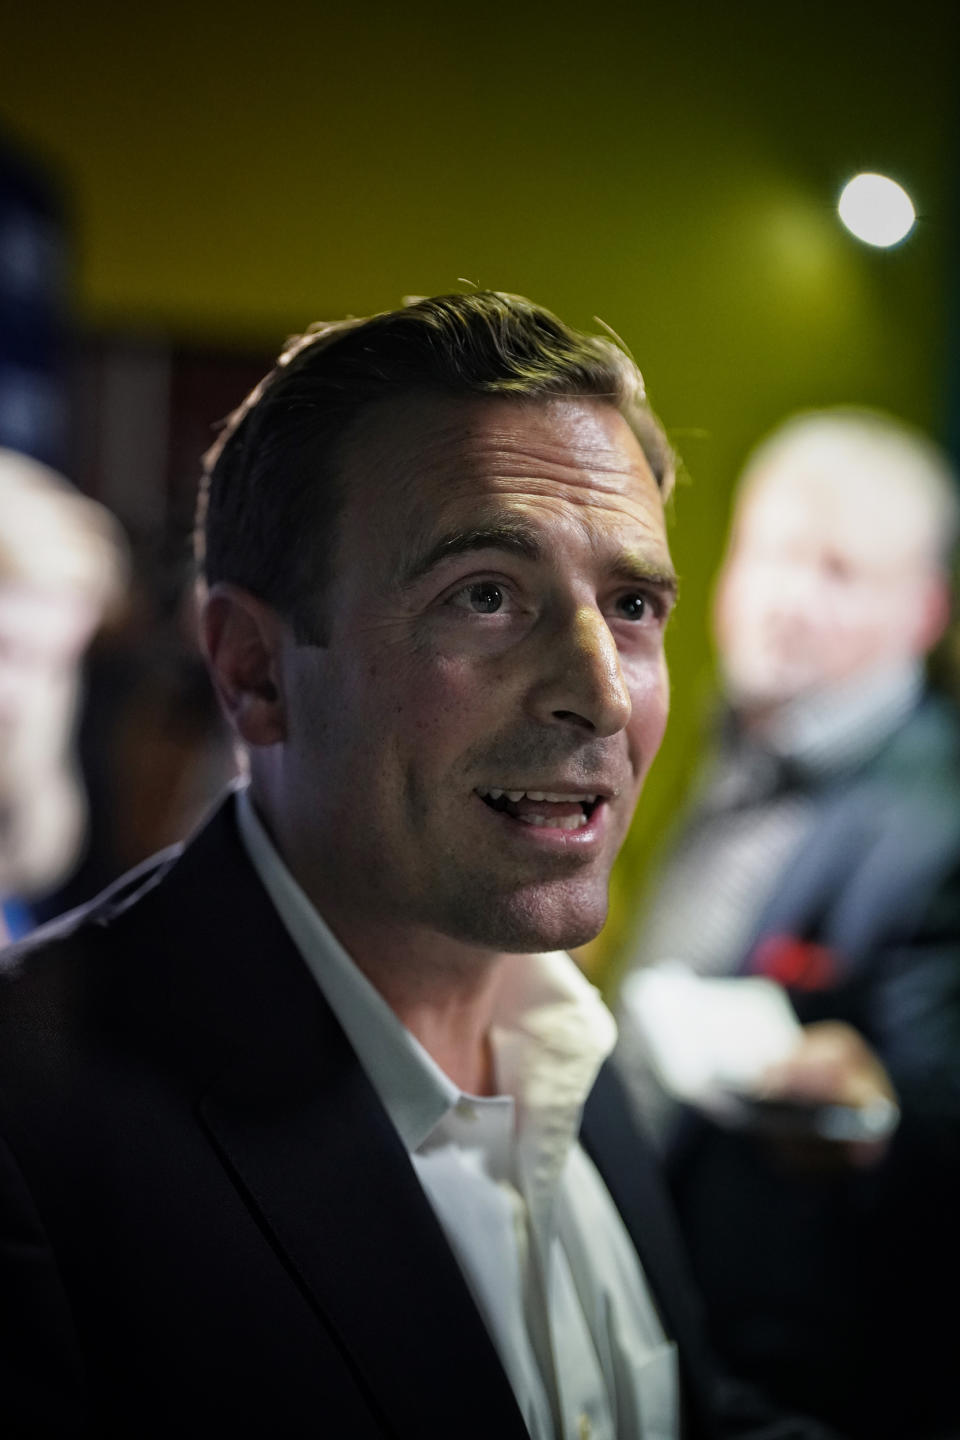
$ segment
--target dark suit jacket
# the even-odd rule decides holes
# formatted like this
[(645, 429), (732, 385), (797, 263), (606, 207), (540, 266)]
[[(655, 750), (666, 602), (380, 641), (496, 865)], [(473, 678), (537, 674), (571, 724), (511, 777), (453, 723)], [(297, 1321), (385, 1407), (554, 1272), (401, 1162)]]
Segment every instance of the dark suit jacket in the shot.
[[(0, 1401), (4, 1435), (127, 1437), (257, 1435), (521, 1440), (526, 1432), (494, 1348), (398, 1137), (333, 1016), (245, 859), (228, 803), (185, 850), (160, 857), (96, 902), (6, 953), (0, 996)], [(635, 1240), (668, 1331), (679, 1342), (689, 1437), (813, 1435), (801, 1425), (770, 1423), (736, 1389), (717, 1381), (656, 1174), (631, 1129), (616, 1082), (608, 1071), (588, 1103), (583, 1135)]]
[(818, 811), (810, 838), (780, 877), (744, 959), (743, 970), (764, 970), (772, 936), (825, 948), (825, 968), (789, 990), (800, 1020), (842, 1019), (860, 1031), (880, 1055), (901, 1098), (903, 1120), (887, 1160), (879, 1169), (830, 1175), (790, 1172), (765, 1143), (718, 1128), (692, 1113), (686, 1116), (668, 1160), (675, 1202), (717, 1339), (728, 1363), (790, 1404), (813, 1410), (863, 1440), (960, 1435), (960, 1387), (955, 1376), (960, 1337), (956, 1300), (960, 1288), (960, 728), (953, 710), (929, 697), (878, 754), (811, 793)]

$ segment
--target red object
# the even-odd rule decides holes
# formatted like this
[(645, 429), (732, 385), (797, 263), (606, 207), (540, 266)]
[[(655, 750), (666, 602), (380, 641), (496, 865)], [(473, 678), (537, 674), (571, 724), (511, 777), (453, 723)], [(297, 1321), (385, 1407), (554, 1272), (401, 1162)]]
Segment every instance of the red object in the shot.
[(766, 976), (787, 988), (808, 991), (822, 990), (836, 984), (838, 966), (836, 954), (828, 947), (787, 934), (772, 934), (763, 938), (754, 949), (748, 964), (749, 973)]

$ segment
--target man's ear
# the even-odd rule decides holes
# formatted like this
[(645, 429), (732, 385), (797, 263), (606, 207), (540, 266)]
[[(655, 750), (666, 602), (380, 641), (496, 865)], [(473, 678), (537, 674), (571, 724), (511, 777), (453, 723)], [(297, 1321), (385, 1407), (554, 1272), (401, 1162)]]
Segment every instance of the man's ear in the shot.
[(286, 720), (281, 681), (281, 649), (286, 625), (273, 608), (238, 586), (223, 582), (214, 585), (203, 600), (200, 618), (201, 639), (213, 682), (225, 715), (240, 738), (250, 746), (270, 746), (286, 739)]

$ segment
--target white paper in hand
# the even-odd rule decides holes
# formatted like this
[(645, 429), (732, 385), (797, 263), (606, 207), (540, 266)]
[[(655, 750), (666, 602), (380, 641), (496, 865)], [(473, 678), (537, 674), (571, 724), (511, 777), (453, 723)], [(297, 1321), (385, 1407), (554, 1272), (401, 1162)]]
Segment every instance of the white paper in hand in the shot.
[(624, 985), (621, 1001), (644, 1035), (652, 1062), (664, 1087), (678, 1099), (735, 1122), (740, 1108), (736, 1093), (750, 1094), (767, 1066), (786, 1057), (795, 1047), (801, 1035), (799, 1023), (782, 987), (763, 977), (702, 978), (680, 961), (666, 961), (635, 971)]

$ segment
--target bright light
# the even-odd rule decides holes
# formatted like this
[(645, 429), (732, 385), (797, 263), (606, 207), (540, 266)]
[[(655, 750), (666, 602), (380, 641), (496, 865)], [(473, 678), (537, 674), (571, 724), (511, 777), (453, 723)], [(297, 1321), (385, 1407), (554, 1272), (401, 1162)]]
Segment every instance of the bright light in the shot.
[(843, 190), (838, 203), (840, 218), (848, 229), (862, 241), (877, 247), (890, 247), (903, 240), (913, 227), (916, 218), (914, 207), (908, 195), (900, 185), (883, 175), (872, 173), (862, 173), (849, 181)]

